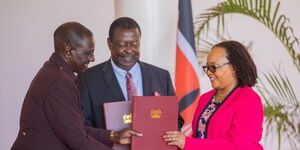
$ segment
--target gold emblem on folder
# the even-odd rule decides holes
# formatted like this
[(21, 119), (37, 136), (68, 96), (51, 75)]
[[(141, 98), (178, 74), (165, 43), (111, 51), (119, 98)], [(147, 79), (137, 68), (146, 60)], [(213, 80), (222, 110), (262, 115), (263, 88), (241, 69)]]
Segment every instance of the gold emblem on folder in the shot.
[(132, 114), (124, 114), (123, 117), (123, 122), (124, 124), (128, 124), (132, 123)]
[(150, 112), (151, 118), (156, 119), (162, 118), (161, 117), (162, 111), (160, 109), (154, 110), (156, 109), (152, 109)]

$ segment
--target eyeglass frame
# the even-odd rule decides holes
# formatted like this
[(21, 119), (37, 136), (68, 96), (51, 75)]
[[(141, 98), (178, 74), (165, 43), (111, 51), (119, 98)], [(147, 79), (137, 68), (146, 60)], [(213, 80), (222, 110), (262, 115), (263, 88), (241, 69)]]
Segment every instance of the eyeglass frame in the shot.
[[(217, 68), (221, 67), (225, 65), (230, 64), (230, 62), (225, 62), (227, 63), (212, 65), (208, 65), (202, 66), (203, 71), (206, 73), (208, 72), (208, 70), (213, 73), (215, 73)], [(215, 67), (214, 68), (212, 71), (211, 67)]]

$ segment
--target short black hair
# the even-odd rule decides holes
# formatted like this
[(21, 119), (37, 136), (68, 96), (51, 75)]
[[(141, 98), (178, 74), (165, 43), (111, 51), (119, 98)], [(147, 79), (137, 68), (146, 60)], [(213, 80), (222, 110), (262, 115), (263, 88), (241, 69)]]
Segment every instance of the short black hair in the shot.
[(138, 29), (141, 37), (141, 31), (140, 27), (137, 22), (133, 19), (128, 17), (121, 17), (117, 19), (111, 24), (109, 31), (109, 39), (113, 39), (114, 32), (117, 28), (126, 29), (138, 28)]
[(54, 35), (54, 39), (55, 51), (58, 51), (62, 49), (63, 43), (66, 43), (72, 45), (70, 46), (78, 47), (78, 44), (88, 36), (91, 37), (93, 37), (93, 33), (87, 28), (81, 24), (77, 22), (68, 22), (61, 25), (55, 30)]
[(235, 71), (235, 73), (239, 83), (239, 86), (243, 86), (241, 87), (247, 86), (251, 87), (255, 85), (257, 82), (257, 77), (258, 79), (256, 66), (249, 53), (245, 46), (239, 42), (235, 41), (224, 41), (213, 46), (213, 48), (216, 47), (220, 47), (225, 49), (227, 54), (227, 58), (232, 65)]

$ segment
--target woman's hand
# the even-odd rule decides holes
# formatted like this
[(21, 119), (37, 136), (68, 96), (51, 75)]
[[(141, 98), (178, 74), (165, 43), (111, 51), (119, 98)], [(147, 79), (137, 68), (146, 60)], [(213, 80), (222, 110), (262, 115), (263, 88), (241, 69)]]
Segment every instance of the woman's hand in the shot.
[(164, 141), (168, 142), (168, 145), (173, 145), (177, 146), (182, 149), (184, 148), (186, 136), (182, 133), (178, 131), (169, 131), (163, 136), (164, 140)]

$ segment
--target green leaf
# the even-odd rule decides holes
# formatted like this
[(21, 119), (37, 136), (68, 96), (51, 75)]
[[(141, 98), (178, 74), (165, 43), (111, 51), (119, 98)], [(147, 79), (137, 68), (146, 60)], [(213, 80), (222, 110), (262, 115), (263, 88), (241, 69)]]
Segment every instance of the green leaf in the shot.
[[(287, 76), (284, 72), (280, 67), (276, 68), (275, 66), (275, 72), (269, 70), (267, 73), (263, 73), (265, 78), (266, 78), (268, 83), (272, 88), (276, 94), (274, 95), (269, 91), (270, 89), (265, 86), (263, 82), (259, 79), (260, 86), (256, 86), (260, 94), (265, 101), (264, 108), (264, 112), (265, 120), (264, 122), (266, 126), (266, 137), (268, 137), (270, 132), (277, 132), (277, 138), (279, 142), (277, 146), (279, 150), (281, 146), (282, 139), (287, 139), (291, 148), (298, 149), (300, 148), (297, 144), (300, 139), (299, 129), (299, 125), (294, 122), (295, 118), (298, 118), (299, 116), (300, 109), (298, 101), (296, 97), (294, 97), (295, 93)], [(270, 97), (278, 97), (280, 98), (273, 99)], [(297, 100), (291, 100), (295, 98)], [(278, 101), (279, 103), (275, 102)]]
[[(286, 48), (292, 59), (294, 64), (300, 73), (300, 55), (299, 53), (300, 47), (298, 38), (294, 36), (292, 28), (287, 24), (288, 19), (285, 15), (281, 15), (277, 18), (278, 13), (280, 5), (280, 1), (275, 4), (275, 9), (273, 9), (272, 4), (272, 0), (248, 0), (233, 0), (228, 0), (213, 7), (208, 9), (197, 17), (196, 18), (197, 21), (195, 22), (196, 30), (195, 35), (197, 39), (197, 44), (201, 44), (199, 39), (207, 37), (210, 27), (210, 23), (214, 18), (218, 18), (217, 28), (217, 32), (224, 32), (225, 26), (225, 14), (231, 14), (236, 13), (245, 15), (255, 19), (263, 24), (275, 34)], [(206, 36), (201, 35), (206, 32)], [(294, 49), (297, 48), (298, 52)]]

